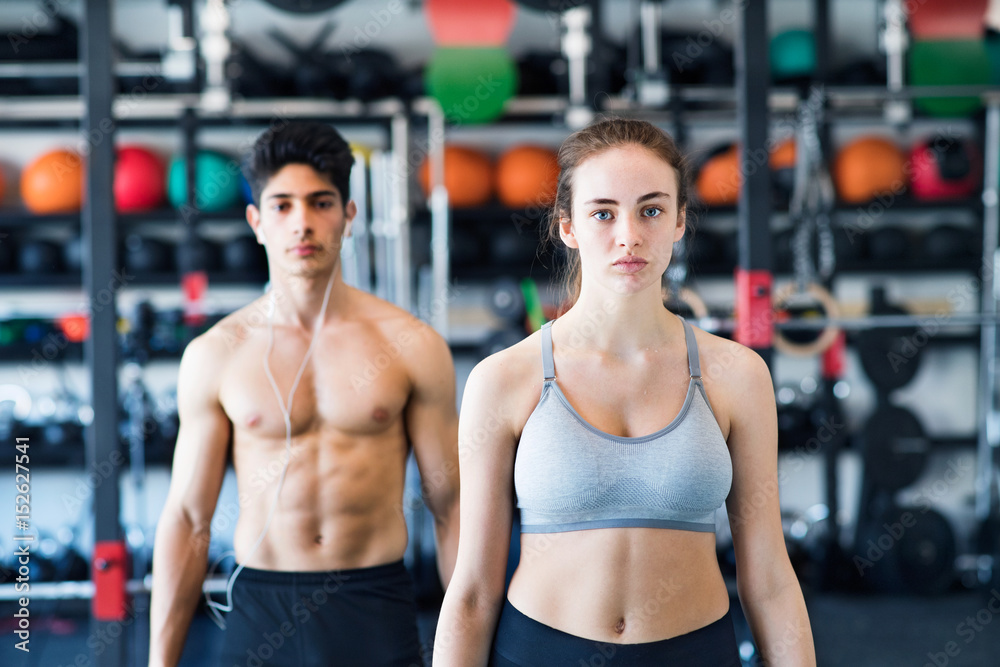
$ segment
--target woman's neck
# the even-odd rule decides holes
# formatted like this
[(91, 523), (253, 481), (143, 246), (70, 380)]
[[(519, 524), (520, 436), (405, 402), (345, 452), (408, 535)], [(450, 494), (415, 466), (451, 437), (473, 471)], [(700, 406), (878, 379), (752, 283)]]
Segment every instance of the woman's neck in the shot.
[(570, 335), (564, 337), (575, 347), (603, 350), (623, 356), (636, 351), (661, 346), (678, 335), (683, 335), (679, 320), (663, 306), (659, 289), (652, 287), (640, 293), (624, 295), (608, 291), (583, 289), (577, 301), (559, 320)]

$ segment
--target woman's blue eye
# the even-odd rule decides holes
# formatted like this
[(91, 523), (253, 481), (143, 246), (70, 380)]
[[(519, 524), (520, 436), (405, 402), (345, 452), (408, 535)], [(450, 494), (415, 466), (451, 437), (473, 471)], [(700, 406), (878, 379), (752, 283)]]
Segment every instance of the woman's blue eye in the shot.
[(647, 215), (649, 217), (657, 217), (661, 212), (662, 214), (662, 209), (655, 207), (650, 207), (644, 210), (644, 215)]
[(597, 211), (592, 215), (599, 220), (604, 221), (610, 220), (611, 216), (610, 211), (603, 210), (601, 211)]

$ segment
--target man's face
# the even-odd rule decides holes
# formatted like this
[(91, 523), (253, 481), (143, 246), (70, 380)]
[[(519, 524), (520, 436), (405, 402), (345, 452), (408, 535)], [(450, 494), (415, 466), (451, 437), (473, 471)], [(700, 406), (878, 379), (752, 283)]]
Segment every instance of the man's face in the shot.
[(267, 252), (270, 270), (294, 276), (310, 277), (324, 274), (338, 263), (343, 239), (350, 236), (351, 223), (356, 213), (356, 206), (352, 200), (344, 204), (339, 191), (331, 182), (307, 164), (288, 164), (271, 177), (260, 196), (259, 208), (252, 204), (247, 207), (247, 220)]

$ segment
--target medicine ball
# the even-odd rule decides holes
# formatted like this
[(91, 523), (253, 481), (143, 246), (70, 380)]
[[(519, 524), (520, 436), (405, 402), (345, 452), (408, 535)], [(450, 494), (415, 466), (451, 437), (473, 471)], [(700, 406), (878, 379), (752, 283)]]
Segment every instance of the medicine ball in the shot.
[(772, 185), (776, 194), (776, 198), (782, 208), (787, 206), (794, 188), (796, 156), (796, 144), (794, 139), (786, 139), (772, 150), (769, 157), (769, 165), (772, 176)]
[[(444, 150), (444, 184), (448, 192), (450, 206), (456, 208), (480, 206), (488, 202), (492, 195), (493, 185), (493, 167), (490, 159), (485, 153), (468, 147), (449, 145)], [(426, 158), (420, 170), (420, 181), (426, 195), (430, 196), (430, 163)]]
[(32, 239), (23, 241), (20, 245), (18, 256), (18, 266), (21, 273), (38, 275), (58, 273), (62, 270), (60, 249), (53, 243), (46, 240)]
[(772, 261), (775, 272), (785, 272), (790, 271), (793, 267), (793, 261), (792, 242), (795, 232), (793, 228), (789, 228), (778, 231), (772, 233)]
[(17, 256), (17, 250), (16, 243), (11, 235), (4, 231), (0, 231), (0, 273), (12, 272), (16, 270)]
[(328, 11), (342, 3), (345, 0), (267, 0), (265, 1), (277, 8), (291, 13), (308, 14)]
[(867, 235), (856, 228), (848, 226), (834, 228), (832, 231), (834, 242), (835, 256), (839, 262), (843, 262), (850, 266), (867, 256)]
[(810, 77), (814, 74), (816, 67), (816, 59), (815, 40), (811, 31), (802, 29), (793, 29), (778, 34), (770, 41), (770, 65), (773, 82), (783, 82)]
[(724, 242), (720, 235), (705, 229), (700, 229), (691, 233), (687, 240), (687, 261), (690, 266), (699, 269), (706, 267), (710, 267), (723, 262), (724, 258)]
[(469, 221), (460, 222), (456, 221), (451, 230), (451, 235), (449, 240), (450, 260), (455, 266), (470, 267), (480, 267), (487, 261), (484, 242), (480, 235)]
[(83, 241), (81, 236), (75, 236), (69, 240), (63, 245), (62, 252), (63, 265), (68, 272), (78, 272), (82, 270), (83, 262)]
[(733, 144), (710, 157), (703, 165), (696, 178), (696, 190), (701, 201), (710, 206), (734, 206), (738, 201), (741, 178), (739, 167), (739, 157), (737, 146)]
[[(912, 86), (936, 86), (987, 85), (991, 83), (991, 64), (983, 39), (922, 40), (911, 42), (907, 51), (909, 80)], [(933, 116), (946, 117), (972, 114), (982, 107), (980, 96), (946, 97), (916, 97), (913, 102), (917, 108)]]
[[(237, 207), (241, 199), (239, 163), (235, 160), (215, 151), (202, 150), (197, 153), (195, 163), (195, 192), (197, 209), (206, 212), (218, 212)], [(177, 155), (171, 160), (167, 180), (167, 193), (171, 205), (176, 208), (181, 208), (187, 200), (186, 166), (183, 155)]]
[(847, 203), (865, 203), (880, 195), (901, 193), (906, 186), (907, 180), (905, 169), (906, 159), (901, 150), (891, 141), (881, 137), (862, 137), (850, 142), (839, 151), (834, 161), (832, 174), (839, 197)]
[(518, 75), (516, 66), (503, 47), (460, 47), (437, 47), (425, 69), (425, 83), (428, 96), (437, 100), (450, 123), (482, 123), (492, 121), (501, 115), (507, 100), (516, 93)]
[(84, 180), (84, 160), (78, 153), (70, 150), (55, 150), (42, 155), (27, 166), (21, 175), (21, 194), (24, 204), (29, 211), (39, 215), (77, 212), (82, 208)]
[(542, 12), (557, 13), (585, 4), (587, 0), (517, 0), (518, 4), (530, 9)]
[(116, 210), (120, 212), (139, 212), (154, 209), (162, 205), (165, 197), (165, 167), (162, 159), (150, 150), (140, 146), (126, 146), (118, 149), (115, 164), (113, 186)]
[(497, 162), (495, 172), (496, 191), (499, 199), (506, 206), (512, 208), (523, 208), (531, 206), (548, 207), (554, 200), (560, 172), (555, 151), (545, 147), (525, 145), (515, 147), (504, 153)]
[(937, 200), (968, 197), (974, 194), (981, 185), (981, 159), (978, 152), (971, 142), (960, 140), (945, 141), (937, 140), (928, 140), (915, 145), (911, 152), (911, 189), (914, 197), (921, 200)]
[(944, 224), (930, 230), (924, 235), (922, 244), (923, 256), (932, 260), (950, 260), (970, 258), (978, 253), (978, 236), (969, 229), (952, 224)]
[(518, 96), (556, 95), (565, 93), (568, 68), (565, 58), (558, 52), (533, 51), (523, 54), (517, 63), (519, 84), (518, 91)]
[(174, 258), (177, 269), (181, 274), (197, 271), (213, 271), (217, 269), (219, 264), (219, 253), (218, 246), (214, 243), (198, 237), (193, 239), (188, 239), (175, 246)]
[(900, 261), (909, 259), (912, 244), (909, 234), (904, 230), (895, 226), (887, 226), (871, 231), (868, 235), (867, 245), (869, 255), (873, 260), (892, 261)]
[(880, 62), (864, 59), (849, 62), (835, 71), (831, 82), (846, 86), (885, 86), (887, 78), (884, 61)]
[[(732, 86), (734, 79), (734, 61), (732, 49), (718, 39), (705, 40), (705, 35), (692, 31), (666, 29), (661, 31), (661, 54), (670, 54), (663, 58), (671, 84)], [(633, 37), (634, 43), (641, 43), (641, 30), (637, 28)]]
[(264, 273), (267, 269), (267, 258), (265, 250), (257, 241), (255, 237), (248, 235), (241, 235), (229, 241), (222, 245), (222, 262), (223, 268), (230, 271), (254, 273)]
[(476, 0), (476, 2), (464, 2), (452, 0), (424, 0), (424, 11), (434, 43), (442, 45), (465, 45), (496, 46), (504, 44), (507, 40), (516, 18), (516, 7), (508, 0)]
[(167, 244), (160, 240), (141, 236), (137, 234), (129, 234), (124, 241), (124, 265), (128, 271), (139, 273), (152, 273), (168, 271), (171, 267), (171, 252)]
[(253, 194), (251, 186), (241, 172), (240, 177), (240, 191), (244, 204), (254, 204)]

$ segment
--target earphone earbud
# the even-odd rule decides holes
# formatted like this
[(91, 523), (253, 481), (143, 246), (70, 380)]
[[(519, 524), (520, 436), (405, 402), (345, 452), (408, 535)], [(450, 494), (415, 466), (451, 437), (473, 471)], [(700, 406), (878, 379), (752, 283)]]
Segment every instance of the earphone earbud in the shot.
[(258, 228), (258, 232), (259, 240), (261, 244), (266, 243), (266, 235), (262, 226)]

